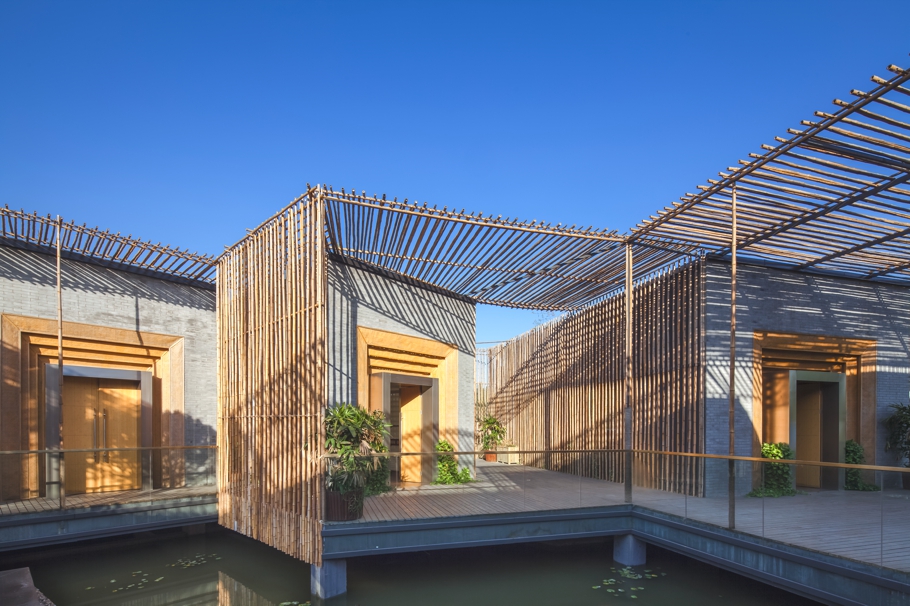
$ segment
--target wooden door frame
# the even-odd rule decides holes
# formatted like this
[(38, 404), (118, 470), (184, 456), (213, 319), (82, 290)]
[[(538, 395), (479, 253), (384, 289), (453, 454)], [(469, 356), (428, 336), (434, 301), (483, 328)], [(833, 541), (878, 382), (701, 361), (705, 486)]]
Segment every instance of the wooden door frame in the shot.
[[(795, 453), (797, 446), (797, 382), (826, 383), (837, 383), (838, 390), (838, 463), (845, 463), (846, 423), (846, 374), (842, 373), (792, 370), (789, 373), (789, 406), (790, 422), (789, 433), (791, 450)], [(844, 469), (839, 469), (838, 490), (844, 490), (845, 475)], [(824, 431), (823, 422), (820, 418), (820, 431)], [(824, 415), (822, 406), (819, 414)]]
[[(753, 456), (760, 457), (764, 433), (763, 420), (764, 413), (762, 372), (765, 367), (764, 361), (765, 349), (780, 352), (828, 354), (839, 357), (848, 368), (854, 366), (856, 374), (848, 379), (848, 385), (855, 400), (856, 414), (851, 413), (847, 420), (847, 433), (852, 435), (864, 448), (867, 463), (874, 464), (877, 444), (876, 381), (877, 377), (877, 342), (872, 339), (791, 333), (785, 333), (760, 329), (753, 331), (752, 372), (752, 404)], [(798, 371), (800, 365), (794, 361), (794, 365)], [(851, 387), (851, 380), (856, 387)]]
[[(153, 447), (152, 413), (153, 415), (152, 372), (98, 367), (68, 365), (64, 364), (63, 377), (122, 380), (138, 382), (140, 391), (140, 447)], [(59, 449), (61, 444), (61, 425), (62, 413), (58, 388), (58, 365), (46, 362), (45, 369), (46, 384), (45, 395), (45, 442), (47, 450)], [(45, 490), (47, 498), (59, 498), (60, 474), (58, 455), (47, 454), (45, 458)], [(142, 490), (152, 490), (152, 479), (151, 458), (141, 451), (140, 460)]]

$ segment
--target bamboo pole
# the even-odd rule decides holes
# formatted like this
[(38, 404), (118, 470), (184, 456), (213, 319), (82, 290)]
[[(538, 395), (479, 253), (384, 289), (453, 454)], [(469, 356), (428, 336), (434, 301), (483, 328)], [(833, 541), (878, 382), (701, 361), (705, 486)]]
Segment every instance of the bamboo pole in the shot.
[[(59, 416), (62, 425), (63, 411), (63, 331), (62, 308), (62, 280), (61, 257), (61, 243), (62, 219), (58, 214), (56, 222), (56, 288), (57, 310), (57, 330), (58, 334), (57, 345), (58, 369), (57, 376), (57, 388)], [(59, 454), (59, 474), (58, 478), (59, 500), (59, 509), (65, 509), (64, 463), (63, 454)], [(59, 431), (62, 441), (62, 426)], [(62, 448), (63, 444), (58, 444), (58, 448)]]
[[(730, 344), (729, 389), (729, 408), (728, 412), (729, 436), (729, 456), (735, 456), (735, 376), (736, 348), (735, 344), (736, 332), (737, 244), (737, 198), (736, 183), (732, 187), (731, 210), (731, 287)], [(735, 529), (735, 496), (736, 492), (735, 477), (735, 461), (729, 459), (728, 464), (728, 528)]]
[(625, 246), (625, 359), (625, 389), (624, 422), (623, 429), (625, 454), (624, 465), (624, 499), (626, 503), (632, 503), (632, 384), (633, 379), (632, 372), (632, 360), (633, 350), (632, 337), (633, 289), (633, 261), (631, 244), (627, 242)]

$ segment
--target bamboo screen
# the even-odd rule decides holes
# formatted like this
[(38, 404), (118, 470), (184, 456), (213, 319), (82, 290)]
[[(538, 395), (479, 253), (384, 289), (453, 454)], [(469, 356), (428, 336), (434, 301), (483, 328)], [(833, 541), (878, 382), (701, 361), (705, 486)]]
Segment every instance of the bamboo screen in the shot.
[[(504, 344), (488, 350), (486, 411), (497, 417), (507, 427), (507, 438), (524, 451), (586, 451), (623, 449), (625, 302), (622, 293), (536, 328)], [(633, 287), (633, 450), (704, 452), (703, 261), (696, 260), (668, 268)], [(700, 495), (702, 482), (702, 466), (695, 460), (641, 455), (635, 462), (635, 484)], [(621, 453), (558, 452), (522, 455), (524, 464), (616, 482), (624, 481)]]
[(310, 563), (321, 564), (321, 502), (319, 458), (324, 446), (322, 423), (325, 400), (325, 283), (324, 212), (322, 199), (313, 190), (255, 231), (219, 259), (217, 286), (219, 345), (219, 523)]

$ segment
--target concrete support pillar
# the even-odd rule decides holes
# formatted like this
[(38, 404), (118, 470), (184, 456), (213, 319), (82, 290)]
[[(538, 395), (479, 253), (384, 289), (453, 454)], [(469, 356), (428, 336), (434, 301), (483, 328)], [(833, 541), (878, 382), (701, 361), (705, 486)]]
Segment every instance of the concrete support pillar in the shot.
[(322, 566), (311, 565), (311, 594), (315, 597), (325, 599), (331, 598), (346, 593), (347, 589), (346, 564), (346, 559), (324, 560)]
[(646, 564), (646, 543), (640, 539), (631, 534), (614, 536), (613, 559), (617, 562), (625, 566), (637, 566)]

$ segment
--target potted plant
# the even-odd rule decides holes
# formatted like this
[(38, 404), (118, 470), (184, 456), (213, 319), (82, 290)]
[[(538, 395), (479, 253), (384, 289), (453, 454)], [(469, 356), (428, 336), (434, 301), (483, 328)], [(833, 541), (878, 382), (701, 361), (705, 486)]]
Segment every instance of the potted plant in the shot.
[(485, 451), (484, 459), (489, 462), (496, 462), (496, 457), (495, 448), (504, 441), (506, 432), (504, 427), (500, 421), (493, 415), (488, 415), (481, 421), (481, 442), (482, 450)]
[[(910, 467), (910, 405), (904, 404), (896, 404), (891, 406), (892, 412), (884, 421), (887, 431), (887, 436), (885, 444), (885, 451), (897, 453), (905, 467)], [(901, 473), (903, 488), (910, 490), (910, 473)]]
[[(337, 456), (329, 459), (326, 476), (326, 521), (344, 521), (358, 519), (362, 514), (365, 491), (380, 492), (388, 485), (388, 466), (385, 460), (371, 455), (386, 451), (383, 440), (388, 434), (388, 427), (380, 410), (371, 412), (353, 405), (342, 403), (329, 408), (325, 413), (326, 452)], [(377, 477), (384, 474), (384, 478)]]

